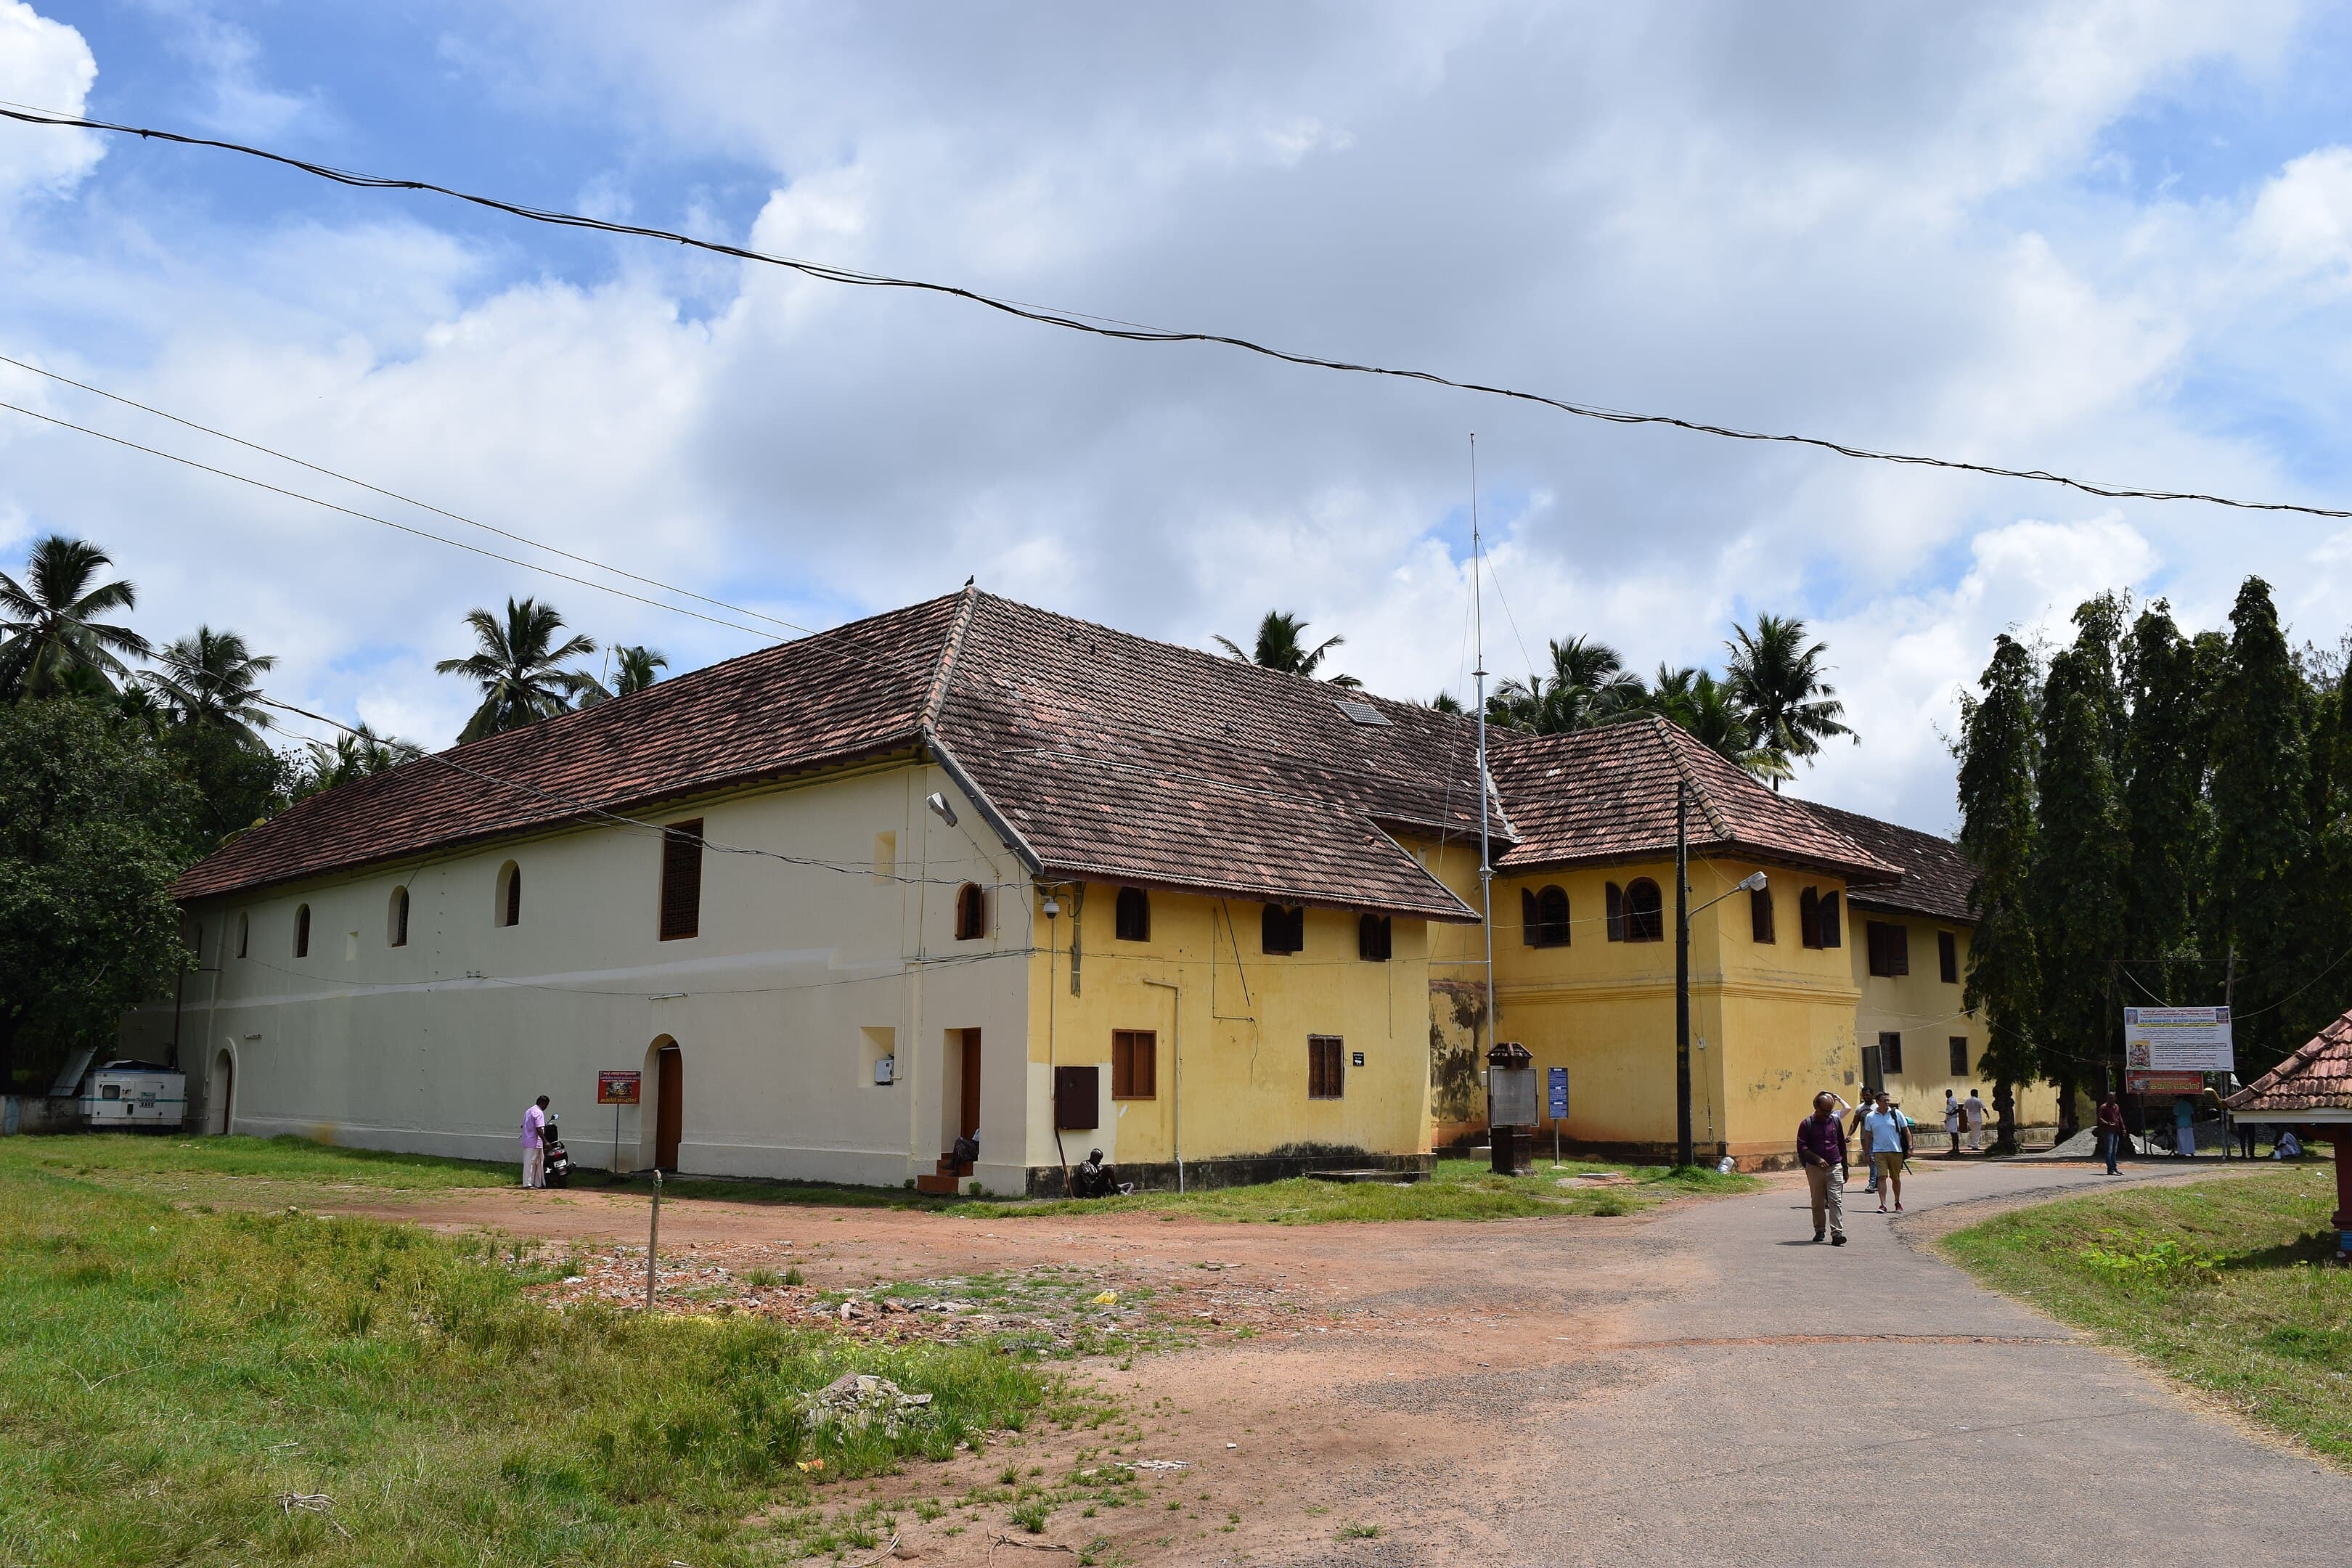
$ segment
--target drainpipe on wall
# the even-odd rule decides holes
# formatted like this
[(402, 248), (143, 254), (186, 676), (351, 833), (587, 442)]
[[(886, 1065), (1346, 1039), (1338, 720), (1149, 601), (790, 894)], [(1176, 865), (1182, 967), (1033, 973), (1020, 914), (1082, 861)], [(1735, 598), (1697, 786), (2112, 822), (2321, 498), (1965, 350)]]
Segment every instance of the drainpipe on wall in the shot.
[(1145, 985), (1170, 990), (1173, 994), (1174, 1025), (1171, 1033), (1171, 1145), (1178, 1175), (1180, 1195), (1186, 1191), (1185, 1177), (1181, 1144), (1181, 994), (1180, 984), (1146, 978), (1140, 981)]
[(1049, 934), (1048, 1008), (1049, 1119), (1052, 1123), (1058, 1159), (1065, 1179), (1064, 1196), (1068, 1196), (1069, 1178), (1066, 1153), (1062, 1142), (1058, 1114), (1058, 1089), (1055, 1029), (1055, 1007), (1054, 994), (1054, 961), (1057, 945), (1057, 917), (1060, 911), (1059, 902), (1048, 889), (1040, 908), (1047, 918)]

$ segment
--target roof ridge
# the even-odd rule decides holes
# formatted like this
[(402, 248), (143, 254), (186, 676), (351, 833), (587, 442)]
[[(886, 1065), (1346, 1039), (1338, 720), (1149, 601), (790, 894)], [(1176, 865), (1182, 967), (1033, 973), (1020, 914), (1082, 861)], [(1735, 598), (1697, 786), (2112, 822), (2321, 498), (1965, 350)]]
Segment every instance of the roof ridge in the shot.
[(918, 731), (929, 737), (945, 700), (961, 644), (972, 620), (980, 591), (968, 584), (959, 594), (960, 605), (941, 645), (918, 721)]
[(1652, 714), (1653, 733), (1665, 751), (1678, 777), (1697, 801), (1709, 827), (1717, 840), (1729, 840), (1733, 836), (1733, 830), (1728, 819), (1698, 778), (1679, 740), (1685, 733), (1663, 715)]

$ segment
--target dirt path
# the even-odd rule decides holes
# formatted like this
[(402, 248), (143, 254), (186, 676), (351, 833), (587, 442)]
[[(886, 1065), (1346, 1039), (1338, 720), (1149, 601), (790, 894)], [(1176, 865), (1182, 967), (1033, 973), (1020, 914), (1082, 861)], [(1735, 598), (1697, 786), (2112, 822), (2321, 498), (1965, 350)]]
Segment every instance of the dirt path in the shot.
[[(1846, 1563), (1858, 1521), (1870, 1521), (1872, 1562), (1952, 1562), (1950, 1515), (1978, 1518), (1964, 1561), (2042, 1564), (2111, 1555), (2153, 1564), (2201, 1563), (2234, 1546), (2270, 1563), (2341, 1563), (2352, 1519), (2352, 1478), (2245, 1436), (2051, 1321), (1977, 1286), (1867, 1213), (1845, 1249), (1811, 1247), (1801, 1187), (1784, 1179), (1764, 1193), (1634, 1216), (1359, 1226), (1242, 1226), (1139, 1215), (1034, 1221), (691, 1202), (664, 1206), (665, 1268), (801, 1267), (812, 1289), (1050, 1271), (1071, 1286), (1150, 1295), (1160, 1323), (1188, 1329), (1189, 1350), (1078, 1364), (1136, 1415), (1126, 1456), (1181, 1461), (1186, 1468), (1150, 1472), (1150, 1502), (1086, 1518), (1061, 1510), (1038, 1536), (953, 1510), (931, 1523), (902, 1512), (899, 1557), (950, 1564), (1038, 1560), (1034, 1547), (1108, 1542), (1099, 1559), (1147, 1563)], [(340, 1205), (337, 1211), (551, 1237), (604, 1248), (643, 1243), (643, 1197), (486, 1191)], [(950, 1498), (1012, 1462), (1057, 1474), (1110, 1436), (1038, 1433), (952, 1464), (839, 1489), (842, 1497)], [(1925, 1163), (1906, 1195), (1922, 1227), (1946, 1207), (2104, 1182), (2091, 1166)]]

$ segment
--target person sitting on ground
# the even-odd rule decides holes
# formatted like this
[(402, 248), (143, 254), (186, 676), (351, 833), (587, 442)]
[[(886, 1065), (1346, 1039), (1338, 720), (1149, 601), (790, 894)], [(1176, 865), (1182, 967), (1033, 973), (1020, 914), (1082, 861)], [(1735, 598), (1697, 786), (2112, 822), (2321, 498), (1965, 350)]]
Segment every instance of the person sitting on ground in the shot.
[(1104, 1151), (1097, 1147), (1090, 1151), (1086, 1160), (1076, 1167), (1072, 1175), (1072, 1190), (1075, 1196), (1081, 1198), (1100, 1198), (1121, 1194), (1133, 1189), (1118, 1182), (1115, 1168), (1106, 1163)]
[(2275, 1138), (2273, 1152), (2273, 1159), (2288, 1161), (2300, 1160), (2303, 1151), (2298, 1137), (2294, 1129), (2288, 1128), (2279, 1132)]
[(976, 1163), (980, 1148), (977, 1133), (958, 1136), (951, 1149), (950, 1157), (954, 1170), (962, 1173)]
[(1810, 1187), (1815, 1244), (1823, 1240), (1825, 1220), (1832, 1247), (1847, 1244), (1843, 1220), (1843, 1196), (1849, 1167), (1844, 1125), (1835, 1108), (1840, 1099), (1826, 1089), (1814, 1097), (1812, 1115), (1801, 1121), (1797, 1133), (1797, 1151)]

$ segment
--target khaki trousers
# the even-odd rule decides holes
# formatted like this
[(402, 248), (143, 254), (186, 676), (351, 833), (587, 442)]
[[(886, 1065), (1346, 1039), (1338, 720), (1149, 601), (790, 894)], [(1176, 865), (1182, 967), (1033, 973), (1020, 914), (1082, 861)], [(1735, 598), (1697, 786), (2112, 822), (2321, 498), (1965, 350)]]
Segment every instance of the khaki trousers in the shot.
[(1843, 1206), (1844, 1189), (1844, 1173), (1842, 1167), (1832, 1165), (1810, 1165), (1804, 1168), (1810, 1189), (1813, 1227), (1818, 1236), (1826, 1228), (1833, 1235), (1843, 1235)]

